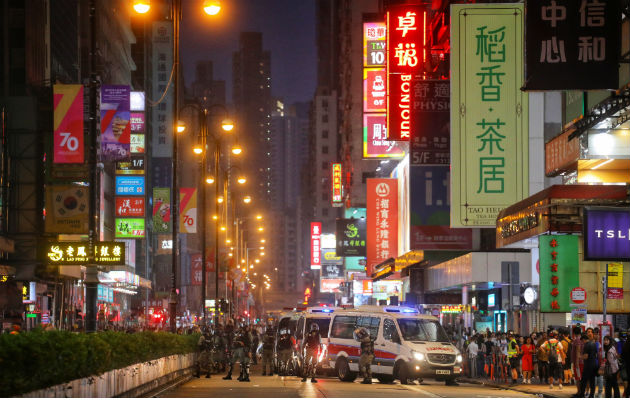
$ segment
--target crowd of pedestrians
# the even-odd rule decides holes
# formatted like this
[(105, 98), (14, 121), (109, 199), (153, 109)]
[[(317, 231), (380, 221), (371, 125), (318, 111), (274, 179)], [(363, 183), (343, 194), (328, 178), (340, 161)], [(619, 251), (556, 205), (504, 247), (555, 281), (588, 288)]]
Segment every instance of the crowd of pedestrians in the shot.
[(465, 358), (464, 367), (466, 375), (471, 378), (486, 379), (500, 383), (521, 384), (542, 384), (561, 389), (567, 385), (575, 385), (576, 389), (575, 397), (620, 397), (623, 389), (623, 397), (630, 397), (630, 391), (628, 379), (630, 375), (630, 341), (625, 333), (617, 333), (615, 338), (608, 336), (600, 337), (599, 329), (574, 327), (571, 331), (567, 329), (552, 330), (533, 333), (528, 336), (522, 336), (511, 333), (497, 333), (489, 331), (463, 335), (457, 344)]

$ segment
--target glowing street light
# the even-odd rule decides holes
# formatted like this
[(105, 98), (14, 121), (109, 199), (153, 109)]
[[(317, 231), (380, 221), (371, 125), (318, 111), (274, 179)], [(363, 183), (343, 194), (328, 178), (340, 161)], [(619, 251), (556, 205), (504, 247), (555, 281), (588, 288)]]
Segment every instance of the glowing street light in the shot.
[(243, 202), (246, 204), (252, 203), (251, 202), (252, 200), (250, 196), (246, 196), (243, 198)]
[(217, 201), (220, 205), (221, 202), (222, 204), (224, 200), (223, 196), (219, 196), (218, 198), (217, 196)]
[(213, 184), (215, 181), (214, 177), (212, 176), (207, 176), (205, 180), (207, 184)]
[(176, 129), (177, 133), (182, 133), (186, 130), (186, 126), (184, 122), (180, 120), (177, 122)]
[(264, 228), (262, 227), (258, 227), (258, 231), (261, 232), (265, 231), (264, 230)]
[(235, 144), (232, 148), (232, 150), (231, 150), (234, 155), (238, 155), (242, 153), (242, 149), (239, 144)]
[(234, 122), (230, 119), (224, 119), (221, 126), (224, 131), (229, 132), (233, 130), (234, 126)]
[(147, 13), (150, 9), (150, 0), (135, 0), (133, 4), (133, 7), (136, 12), (140, 14), (144, 14)]
[(245, 177), (242, 176), (238, 178), (237, 181), (240, 184), (245, 184), (247, 180)]
[(262, 220), (263, 216), (259, 214), (260, 215), (256, 215), (256, 219), (258, 220)]

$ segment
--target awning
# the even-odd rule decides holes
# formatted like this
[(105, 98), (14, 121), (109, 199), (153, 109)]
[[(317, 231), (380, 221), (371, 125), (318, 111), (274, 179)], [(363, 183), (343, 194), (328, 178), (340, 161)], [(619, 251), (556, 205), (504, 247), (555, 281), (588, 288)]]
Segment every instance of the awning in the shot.
[(395, 271), (400, 271), (406, 268), (419, 263), (424, 260), (424, 250), (412, 250), (400, 256), (395, 258)]
[(576, 233), (582, 231), (581, 207), (589, 205), (618, 205), (626, 200), (627, 192), (625, 185), (591, 185), (578, 184), (574, 185), (554, 185), (503, 210), (497, 216), (496, 235), (497, 249), (550, 231), (565, 233)]
[(395, 258), (390, 258), (377, 265), (373, 268), (373, 272), (371, 276), (374, 282), (385, 278), (391, 275), (395, 272)]

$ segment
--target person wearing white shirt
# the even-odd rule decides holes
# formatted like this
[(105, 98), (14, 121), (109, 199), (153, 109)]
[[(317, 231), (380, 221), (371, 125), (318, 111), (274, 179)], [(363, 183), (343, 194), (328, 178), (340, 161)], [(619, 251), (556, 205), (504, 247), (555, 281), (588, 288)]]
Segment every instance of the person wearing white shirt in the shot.
[(477, 378), (477, 359), (479, 348), (477, 342), (477, 338), (475, 335), (471, 340), (470, 344), (468, 346), (467, 351), (469, 356), (470, 366), (470, 372), (471, 378)]

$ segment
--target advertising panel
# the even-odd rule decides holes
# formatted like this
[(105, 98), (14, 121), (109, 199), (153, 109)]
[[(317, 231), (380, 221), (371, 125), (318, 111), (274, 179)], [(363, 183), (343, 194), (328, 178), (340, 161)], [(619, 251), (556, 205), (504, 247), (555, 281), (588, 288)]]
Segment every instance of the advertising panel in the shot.
[[(172, 227), (170, 207), (171, 207), (170, 192), (170, 188), (157, 188), (153, 188), (153, 209), (152, 213), (153, 223), (153, 230), (157, 233), (167, 233), (171, 232)], [(171, 247), (172, 249), (172, 242)]]
[(584, 260), (595, 261), (630, 261), (630, 208), (626, 207), (613, 208), (599, 207), (584, 207), (584, 221), (583, 226), (584, 248)]
[(364, 98), (364, 112), (386, 112), (386, 72), (385, 68), (365, 68), (363, 72), (364, 74), (363, 78), (364, 86), (363, 92)]
[(607, 299), (623, 299), (623, 263), (607, 263), (607, 279), (608, 277), (607, 286)]
[(372, 275), (374, 267), (385, 260), (397, 256), (398, 244), (398, 183), (397, 179), (384, 179), (367, 179), (367, 247), (366, 251), (367, 255), (366, 269), (368, 276)]
[(472, 228), (450, 228), (450, 200), (448, 196), (450, 185), (450, 166), (410, 166), (410, 219), (411, 223), (410, 232), (410, 247), (414, 249), (435, 250), (472, 250)]
[(387, 80), (386, 84), (387, 94), (387, 114), (388, 140), (410, 141), (410, 132), (414, 129), (411, 119), (411, 85), (414, 78), (422, 69), (427, 59), (427, 52), (425, 48), (427, 41), (427, 13), (422, 5), (405, 4), (389, 8), (387, 12)]
[(557, 174), (566, 170), (573, 170), (577, 168), (577, 163), (580, 156), (580, 140), (576, 139), (569, 141), (568, 137), (576, 130), (570, 129), (552, 139), (545, 144), (545, 174), (548, 176), (556, 176)]
[(567, 0), (526, 0), (526, 79), (525, 90), (559, 90), (578, 89), (582, 90), (605, 89), (619, 89), (619, 71), (618, 66), (620, 50), (621, 26), (621, 2), (616, 0), (583, 1)]
[(364, 42), (363, 46), (364, 52), (364, 67), (378, 67), (386, 65), (386, 22), (367, 22), (363, 24), (364, 30)]
[(116, 175), (145, 175), (145, 161), (143, 155), (131, 155), (130, 159), (125, 161), (116, 161)]
[(311, 222), (311, 269), (321, 269), (321, 253), (320, 255), (321, 247), (321, 222)]
[(540, 312), (562, 312), (567, 313), (571, 312), (571, 292), (574, 288), (579, 287), (579, 256), (578, 252), (579, 242), (579, 237), (575, 235), (541, 235), (539, 239), (540, 291)]
[(125, 160), (129, 158), (130, 154), (130, 137), (131, 133), (130, 114), (130, 90), (129, 86), (123, 85), (101, 85), (101, 101), (100, 105), (101, 115), (101, 155), (103, 160), (110, 161)]
[[(321, 258), (322, 264), (335, 265), (343, 265), (343, 258), (336, 255), (336, 251), (335, 248), (321, 248)], [(322, 235), (322, 245), (325, 245), (323, 238), (324, 235)]]
[(450, 165), (450, 84), (448, 80), (415, 80), (413, 84), (413, 97), (412, 101), (413, 117), (415, 124), (410, 143), (411, 165)]
[(328, 264), (324, 264), (323, 266), (322, 264), (321, 276), (327, 278), (343, 278), (344, 273), (343, 272), (343, 267), (340, 265)]
[(451, 156), (452, 178), (451, 227), (494, 227), (500, 210), (521, 200), (527, 196), (529, 188), (528, 170), (528, 95), (520, 90), (523, 84), (523, 4), (452, 4), (451, 9), (452, 22), (451, 29), (452, 44), (451, 61), (451, 102), (459, 106), (451, 109)]
[(180, 201), (179, 205), (180, 213), (180, 233), (196, 233), (197, 211), (197, 188), (180, 188)]
[[(166, 158), (172, 157), (173, 117), (173, 89), (166, 91), (170, 76), (170, 72), (173, 66), (172, 23), (168, 21), (158, 21), (152, 23), (152, 75), (153, 89), (150, 98), (155, 99), (163, 98), (152, 113), (152, 128), (154, 132), (152, 135), (152, 153), (153, 157)], [(162, 184), (157, 186), (168, 186)]]
[(336, 254), (343, 257), (350, 256), (366, 256), (366, 219), (336, 219), (336, 242), (337, 240)]
[(115, 176), (115, 183), (116, 195), (145, 195), (145, 176)]
[(146, 99), (145, 92), (139, 91), (131, 91), (130, 94), (130, 111), (145, 111), (145, 105)]
[(130, 139), (130, 148), (131, 154), (144, 154), (145, 152), (145, 134), (132, 133)]
[(145, 213), (145, 196), (118, 196), (115, 198), (116, 206), (115, 215), (118, 217), (144, 217)]
[(332, 279), (326, 278), (320, 278), (320, 293), (338, 293), (341, 291), (340, 287), (344, 282), (344, 278), (336, 278)]
[[(47, 264), (54, 265), (84, 265), (89, 263), (88, 250), (88, 242), (54, 242), (47, 244), (43, 251), (44, 257)], [(102, 265), (125, 265), (125, 243), (110, 241), (108, 242), (97, 242), (94, 246), (94, 259), (97, 264)]]
[(83, 103), (83, 85), (53, 85), (54, 107), (54, 139), (53, 162), (57, 164), (68, 163), (75, 163), (80, 164), (84, 163), (84, 129), (83, 114), (84, 110)]
[(367, 159), (374, 158), (400, 159), (405, 156), (404, 143), (387, 140), (386, 117), (386, 113), (374, 113), (372, 114), (364, 114), (363, 119), (363, 158)]
[(46, 204), (45, 227), (46, 233), (69, 234), (88, 234), (88, 213), (89, 189), (85, 186), (63, 185), (47, 185), (46, 190)]
[(144, 218), (115, 218), (116, 229), (115, 234), (115, 238), (145, 238), (145, 222)]
[(343, 204), (342, 179), (342, 164), (338, 163), (331, 163), (331, 199), (333, 207), (341, 207)]

